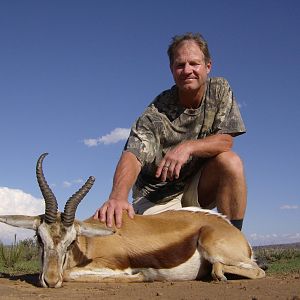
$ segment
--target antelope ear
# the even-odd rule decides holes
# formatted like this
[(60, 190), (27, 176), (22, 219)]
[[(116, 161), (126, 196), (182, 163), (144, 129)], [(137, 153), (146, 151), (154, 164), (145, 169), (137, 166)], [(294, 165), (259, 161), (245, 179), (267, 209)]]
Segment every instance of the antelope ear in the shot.
[(16, 215), (4, 215), (0, 216), (0, 222), (5, 223), (12, 226), (18, 227), (35, 230), (37, 229), (41, 222), (41, 216), (34, 216)]
[(74, 224), (78, 234), (81, 235), (83, 235), (89, 237), (100, 236), (104, 236), (111, 235), (115, 233), (115, 230), (108, 228), (103, 224), (99, 223), (100, 224), (82, 222), (80, 221), (76, 221), (76, 223)]

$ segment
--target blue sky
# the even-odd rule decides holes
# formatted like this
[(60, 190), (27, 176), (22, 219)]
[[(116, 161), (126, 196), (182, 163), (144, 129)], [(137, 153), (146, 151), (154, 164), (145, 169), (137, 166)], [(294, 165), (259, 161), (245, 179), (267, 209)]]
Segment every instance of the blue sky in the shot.
[[(131, 124), (157, 94), (171, 86), (173, 81), (168, 65), (166, 50), (172, 36), (187, 32), (201, 32), (208, 41), (213, 61), (211, 76), (222, 76), (229, 80), (241, 110), (248, 132), (235, 140), (234, 150), (244, 159), (248, 186), (248, 207), (244, 225), (244, 232), (253, 245), (300, 241), (299, 142), (300, 93), (299, 89), (300, 61), (300, 2), (295, 0), (275, 1), (262, 0), (246, 1), (231, 0), (201, 1), (144, 1), (122, 0), (108, 1), (77, 0), (28, 1), (0, 0), (0, 106), (0, 132), (1, 136), (0, 159), (0, 214), (17, 213), (35, 214), (42, 211), (43, 203), (35, 177), (35, 163), (41, 153), (50, 152), (44, 163), (44, 172), (58, 200), (61, 210), (66, 201), (91, 174), (96, 177), (95, 185), (78, 208), (77, 217), (83, 219), (91, 215), (108, 197), (111, 187), (113, 174)], [(6, 226), (1, 229), (0, 239), (7, 241), (13, 237), (13, 232)]]

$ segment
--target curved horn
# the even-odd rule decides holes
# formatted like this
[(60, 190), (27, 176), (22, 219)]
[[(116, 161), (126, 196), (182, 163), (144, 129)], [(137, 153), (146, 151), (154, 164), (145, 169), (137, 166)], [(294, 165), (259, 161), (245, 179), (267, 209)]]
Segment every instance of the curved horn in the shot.
[(53, 193), (48, 185), (43, 173), (42, 167), (42, 163), (44, 159), (48, 154), (49, 153), (43, 153), (39, 158), (37, 162), (36, 169), (36, 174), (38, 183), (43, 196), (45, 201), (45, 219), (46, 223), (50, 224), (55, 222), (57, 214), (58, 206), (57, 201)]
[(89, 191), (94, 183), (95, 179), (92, 175), (86, 182), (75, 194), (70, 197), (66, 204), (64, 208), (64, 212), (62, 215), (62, 222), (64, 226), (68, 227), (72, 226), (73, 223), (75, 219), (75, 215), (77, 207), (81, 201)]

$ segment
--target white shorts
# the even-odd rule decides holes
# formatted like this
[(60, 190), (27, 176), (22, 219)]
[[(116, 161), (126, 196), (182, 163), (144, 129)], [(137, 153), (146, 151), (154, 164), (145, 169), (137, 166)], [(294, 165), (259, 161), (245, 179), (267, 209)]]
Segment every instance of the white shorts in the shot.
[[(141, 214), (145, 215), (154, 214), (169, 210), (179, 209), (183, 207), (188, 207), (193, 206), (200, 207), (198, 200), (198, 185), (201, 174), (200, 170), (186, 185), (183, 193), (176, 196), (171, 200), (167, 203), (161, 204), (154, 203), (150, 201), (145, 197), (141, 197), (133, 200), (133, 207), (136, 214)], [(205, 207), (205, 209), (212, 209), (216, 207), (216, 203), (212, 203), (209, 207)]]

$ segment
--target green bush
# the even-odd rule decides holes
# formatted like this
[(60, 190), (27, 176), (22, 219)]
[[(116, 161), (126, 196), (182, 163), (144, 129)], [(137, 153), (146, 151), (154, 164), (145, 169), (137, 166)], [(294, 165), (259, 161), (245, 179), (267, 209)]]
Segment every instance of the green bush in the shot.
[(10, 246), (4, 246), (1, 242), (0, 247), (0, 256), (3, 263), (4, 267), (9, 268), (13, 268), (18, 261), (19, 261), (24, 250), (23, 249), (23, 245), (20, 244), (16, 242), (16, 236), (15, 234), (15, 239), (13, 244)]
[(38, 272), (39, 268), (39, 252), (37, 244), (34, 239), (26, 239), (22, 241), (17, 242), (16, 239), (16, 234), (14, 241), (11, 245), (7, 246), (0, 243), (0, 271), (8, 273), (30, 272), (30, 273), (34, 272)]
[(289, 260), (293, 259), (300, 258), (300, 249), (296, 248), (262, 248), (255, 251), (255, 255), (257, 259), (264, 259), (268, 261), (270, 263), (282, 260)]
[(24, 250), (22, 259), (26, 261), (38, 260), (39, 258), (39, 248), (35, 240), (31, 238), (29, 238), (19, 242), (20, 246), (23, 247)]
[(262, 247), (255, 250), (255, 256), (258, 260), (266, 262), (268, 266), (267, 272), (271, 274), (274, 273), (279, 273), (283, 274), (288, 273), (300, 273), (300, 248), (296, 248), (276, 247), (273, 248), (269, 247)]

